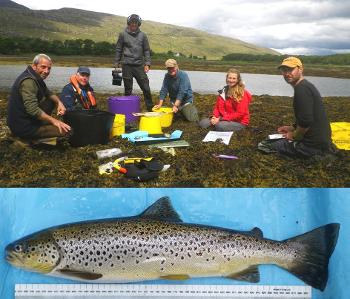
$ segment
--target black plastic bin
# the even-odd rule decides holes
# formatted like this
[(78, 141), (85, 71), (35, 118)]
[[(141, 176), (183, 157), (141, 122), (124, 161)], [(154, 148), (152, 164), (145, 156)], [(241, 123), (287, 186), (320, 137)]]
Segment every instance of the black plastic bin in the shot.
[(65, 123), (69, 124), (73, 128), (73, 133), (69, 140), (70, 145), (74, 147), (78, 147), (95, 144), (105, 144), (109, 142), (110, 134), (111, 129), (113, 124), (115, 115), (109, 112), (97, 110), (78, 110), (74, 111), (67, 111), (63, 118)]

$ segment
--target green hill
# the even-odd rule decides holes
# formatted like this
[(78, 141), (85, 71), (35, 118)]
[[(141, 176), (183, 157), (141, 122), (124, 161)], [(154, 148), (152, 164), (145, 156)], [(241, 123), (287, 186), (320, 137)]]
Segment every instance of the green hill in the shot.
[[(96, 42), (107, 41), (111, 43), (116, 42), (117, 34), (125, 28), (126, 18), (114, 15), (70, 8), (64, 8), (56, 10), (31, 10), (12, 1), (6, 0), (0, 0), (0, 18), (1, 22), (0, 33), (0, 37), (29, 37), (47, 40), (90, 39)], [(157, 53), (164, 53), (170, 51), (187, 55), (205, 56), (209, 59), (221, 59), (221, 57), (230, 53), (263, 54), (280, 54), (275, 51), (243, 42), (237, 39), (211, 34), (195, 29), (150, 21), (145, 20), (142, 25), (142, 29), (148, 36), (152, 50)]]

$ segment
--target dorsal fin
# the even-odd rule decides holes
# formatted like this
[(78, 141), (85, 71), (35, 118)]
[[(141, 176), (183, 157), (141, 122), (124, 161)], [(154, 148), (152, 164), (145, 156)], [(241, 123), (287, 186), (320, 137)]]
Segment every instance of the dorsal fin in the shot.
[(141, 218), (157, 220), (165, 220), (173, 222), (182, 222), (181, 218), (180, 217), (173, 207), (169, 199), (169, 197), (162, 197), (150, 206), (142, 213), (138, 216)]
[(263, 233), (261, 229), (257, 227), (255, 227), (249, 232), (253, 235), (259, 237), (263, 237)]

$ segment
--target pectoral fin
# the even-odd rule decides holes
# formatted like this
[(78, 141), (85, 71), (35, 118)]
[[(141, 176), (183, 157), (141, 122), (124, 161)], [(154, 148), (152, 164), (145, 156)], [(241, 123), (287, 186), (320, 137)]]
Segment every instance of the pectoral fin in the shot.
[(190, 279), (190, 276), (185, 274), (176, 274), (172, 275), (168, 275), (159, 277), (162, 279), (171, 280), (185, 280)]
[(232, 274), (226, 277), (229, 278), (237, 280), (250, 282), (255, 283), (260, 281), (260, 276), (259, 272), (258, 267), (254, 265), (255, 266), (250, 266), (250, 267), (239, 272)]
[(87, 280), (96, 280), (100, 278), (102, 278), (103, 275), (98, 273), (88, 272), (81, 271), (77, 270), (64, 268), (65, 269), (57, 270), (57, 271), (61, 273), (63, 275), (75, 278)]

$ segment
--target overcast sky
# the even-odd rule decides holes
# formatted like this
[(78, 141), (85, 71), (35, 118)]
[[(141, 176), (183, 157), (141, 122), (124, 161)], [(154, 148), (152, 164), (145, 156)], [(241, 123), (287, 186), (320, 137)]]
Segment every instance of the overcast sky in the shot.
[(202, 1), (194, 0), (178, 0), (174, 1), (158, 0), (140, 0), (122, 1), (100, 0), (96, 1), (80, 0), (59, 0), (55, 1), (41, 0), (16, 0), (14, 1), (33, 9), (55, 9), (65, 7), (72, 7), (82, 9), (109, 13), (122, 16), (127, 16), (133, 13), (139, 14), (143, 20), (148, 20), (200, 29), (209, 32), (235, 38), (264, 47), (271, 48), (285, 54), (321, 54), (350, 53), (350, 0), (206, 0)]

